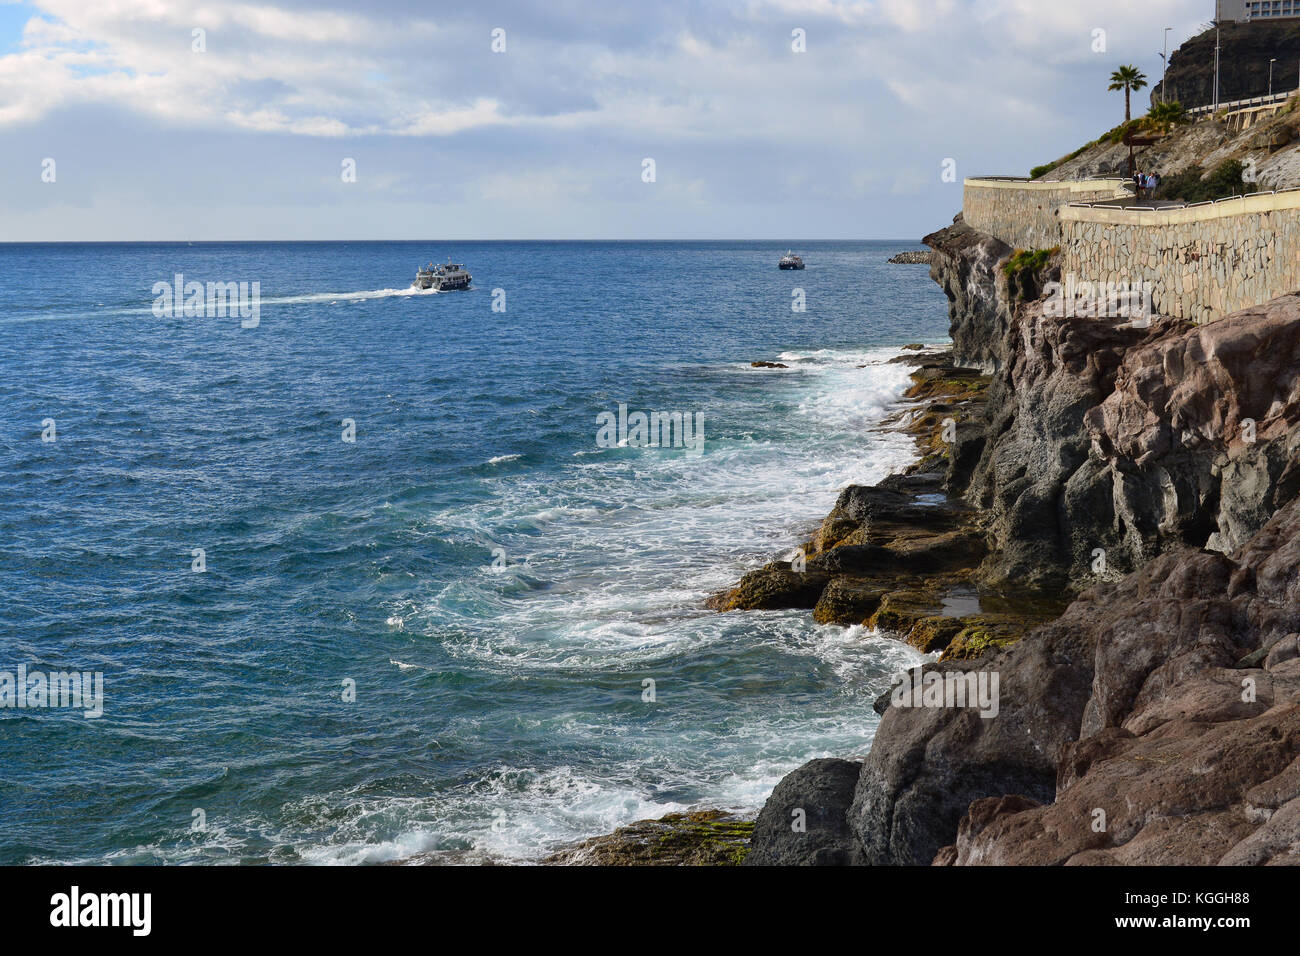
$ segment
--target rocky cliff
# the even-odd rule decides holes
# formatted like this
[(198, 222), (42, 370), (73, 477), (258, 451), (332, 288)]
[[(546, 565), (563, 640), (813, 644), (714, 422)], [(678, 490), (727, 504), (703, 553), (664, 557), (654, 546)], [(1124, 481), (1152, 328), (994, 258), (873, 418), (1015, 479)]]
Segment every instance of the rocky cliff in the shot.
[[(1136, 160), (1139, 170), (1159, 173), (1169, 186), (1172, 178), (1195, 171), (1207, 180), (1228, 161), (1241, 162), (1251, 183), (1263, 191), (1300, 188), (1300, 115), (1295, 98), (1260, 114), (1198, 118), (1196, 123), (1172, 128), (1152, 144), (1136, 148)], [(1269, 61), (1275, 57), (1273, 90), (1278, 93), (1296, 90), (1300, 69), (1300, 19), (1271, 23), (1229, 24), (1224, 26), (1220, 103), (1262, 96), (1268, 92)], [(1157, 83), (1150, 97), (1153, 105), (1164, 95), (1188, 109), (1213, 103), (1214, 35), (1213, 29), (1187, 41), (1172, 54), (1166, 91)], [(1075, 180), (1117, 175), (1129, 176), (1128, 148), (1113, 131), (1067, 157), (1042, 167), (1041, 180)], [(1165, 193), (1160, 198), (1179, 199), (1187, 196)], [(1135, 116), (1143, 114), (1135, 102)]]
[[(1292, 20), (1275, 22), (1225, 23), (1220, 33), (1220, 103), (1266, 95), (1269, 88), (1269, 62), (1273, 58), (1273, 90), (1279, 92), (1296, 89), (1300, 66), (1300, 22)], [(1163, 93), (1167, 100), (1180, 102), (1189, 109), (1214, 102), (1214, 72), (1216, 33), (1211, 28), (1182, 43), (1171, 55), (1169, 66), (1163, 85), (1157, 81), (1151, 93), (1151, 103), (1159, 102)]]
[[(1140, 329), (1122, 320), (1047, 316), (1037, 293), (1054, 272), (1006, 276), (999, 264), (1010, 250), (959, 222), (925, 240), (935, 251), (932, 275), (950, 298), (955, 367), (977, 366), (992, 373), (984, 399), (946, 454), (945, 489), (981, 538), (968, 579), (982, 601), (1029, 605), (1054, 595), (1077, 595), (1063, 614), (1016, 641), (974, 639), (912, 677), (926, 686), (957, 678), (998, 678), (996, 715), (953, 704), (905, 706), (886, 693), (877, 706), (883, 718), (864, 764), (815, 762), (783, 780), (759, 819), (750, 862), (907, 864), (1005, 862), (1296, 862), (1300, 832), (1300, 649), (1300, 571), (1300, 477), (1294, 464), (1300, 435), (1300, 297), (1290, 296), (1201, 328), (1162, 318)], [(846, 490), (820, 546), (817, 602), (826, 600), (843, 547), (871, 538), (888, 512), (882, 488)], [(793, 838), (784, 824), (795, 808), (819, 824)]]
[[(1196, 172), (1202, 180), (1210, 179), (1225, 162), (1235, 161), (1250, 171), (1259, 190), (1286, 190), (1300, 188), (1300, 113), (1294, 99), (1280, 107), (1280, 113), (1248, 128), (1240, 129), (1223, 120), (1203, 119), (1191, 125), (1178, 127), (1154, 144), (1137, 150), (1136, 161), (1142, 171), (1159, 173), (1166, 181), (1179, 174)], [(1102, 176), (1128, 175), (1128, 149), (1123, 144), (1103, 141), (1052, 167), (1039, 178), (1045, 180), (1087, 179)], [(1172, 200), (1186, 198), (1182, 193), (1164, 197)]]

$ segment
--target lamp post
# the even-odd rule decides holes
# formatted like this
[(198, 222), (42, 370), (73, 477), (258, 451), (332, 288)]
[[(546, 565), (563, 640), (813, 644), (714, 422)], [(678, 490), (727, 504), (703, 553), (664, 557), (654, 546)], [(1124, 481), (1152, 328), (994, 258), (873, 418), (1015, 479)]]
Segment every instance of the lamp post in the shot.
[(1215, 58), (1213, 109), (1213, 114), (1217, 114), (1219, 109), (1220, 83), (1220, 0), (1216, 0), (1216, 12), (1214, 22), (1216, 35)]
[(1269, 83), (1268, 94), (1271, 98), (1273, 91), (1273, 74), (1274, 64), (1278, 61), (1274, 58), (1269, 60)]

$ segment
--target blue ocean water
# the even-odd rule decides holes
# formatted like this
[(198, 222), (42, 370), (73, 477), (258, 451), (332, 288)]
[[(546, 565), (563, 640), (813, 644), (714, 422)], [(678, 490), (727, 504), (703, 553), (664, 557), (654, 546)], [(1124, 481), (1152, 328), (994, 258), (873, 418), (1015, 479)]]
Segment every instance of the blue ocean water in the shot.
[[(924, 268), (885, 264), (911, 243), (806, 242), (804, 272), (778, 272), (776, 243), (492, 243), (4, 244), (0, 256), (0, 669), (103, 671), (105, 712), (0, 709), (0, 862), (328, 862), (525, 860), (628, 822), (700, 805), (755, 810), (782, 774), (812, 757), (866, 752), (877, 722), (870, 703), (915, 652), (864, 630), (817, 626), (805, 612), (716, 615), (702, 608), (707, 595), (804, 540), (846, 483), (877, 480), (911, 458), (908, 440), (873, 429), (903, 391), (907, 369), (886, 363), (905, 342), (946, 340), (946, 305)], [(155, 316), (153, 285), (179, 274), (197, 281), (260, 283), (260, 325), (244, 329), (237, 317)], [(597, 416), (618, 408), (703, 415), (704, 451), (596, 446)], [(407, 286), (418, 264), (452, 255), (475, 275), (471, 291), (415, 295)], [(804, 289), (807, 311), (791, 311), (793, 289)], [(789, 369), (753, 370), (751, 360), (781, 361)]]

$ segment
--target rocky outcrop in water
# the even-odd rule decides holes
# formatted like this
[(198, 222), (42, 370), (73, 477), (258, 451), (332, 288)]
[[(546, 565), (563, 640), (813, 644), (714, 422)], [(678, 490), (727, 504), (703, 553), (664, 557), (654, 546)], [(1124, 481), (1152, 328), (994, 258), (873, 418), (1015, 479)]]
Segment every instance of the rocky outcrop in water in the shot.
[(612, 834), (596, 837), (542, 859), (541, 865), (624, 866), (737, 866), (744, 861), (749, 851), (749, 838), (755, 824), (724, 811), (707, 810), (672, 814), (659, 819), (640, 821), (618, 829)]
[(907, 394), (909, 404), (893, 424), (915, 436), (923, 457), (904, 474), (891, 476), (876, 486), (845, 488), (832, 511), (794, 561), (778, 561), (745, 575), (736, 587), (712, 597), (707, 604), (717, 611), (808, 609), (819, 623), (866, 625), (891, 632), (925, 652), (940, 652), (950, 659), (971, 659), (1010, 643), (1059, 610), (1029, 600), (1001, 601), (996, 594), (979, 595), (971, 583), (986, 552), (986, 535), (979, 513), (945, 491), (955, 486), (964, 486), (983, 443), (964, 440), (979, 433), (987, 379), (976, 370), (952, 365), (950, 354), (939, 361), (922, 351), (913, 358), (919, 365)]

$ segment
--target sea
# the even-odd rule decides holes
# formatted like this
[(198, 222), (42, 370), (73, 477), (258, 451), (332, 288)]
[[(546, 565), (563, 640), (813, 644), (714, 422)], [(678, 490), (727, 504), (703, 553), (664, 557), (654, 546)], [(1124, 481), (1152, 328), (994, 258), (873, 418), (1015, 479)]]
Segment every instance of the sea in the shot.
[[(700, 807), (755, 813), (782, 775), (814, 757), (866, 754), (878, 720), (870, 705), (918, 652), (869, 629), (817, 625), (807, 611), (714, 614), (705, 599), (806, 540), (848, 484), (875, 482), (913, 460), (911, 440), (878, 425), (897, 409), (910, 369), (890, 361), (906, 343), (947, 341), (946, 301), (925, 268), (885, 262), (916, 242), (801, 241), (805, 271), (778, 271), (789, 242), (476, 242), (0, 244), (0, 864), (524, 863), (631, 822)], [(599, 433), (619, 413), (693, 422), (692, 445)], [(470, 290), (439, 293), (409, 288), (418, 265), (450, 258), (473, 273)], [(35, 693), (37, 676), (85, 675), (83, 703)]]

